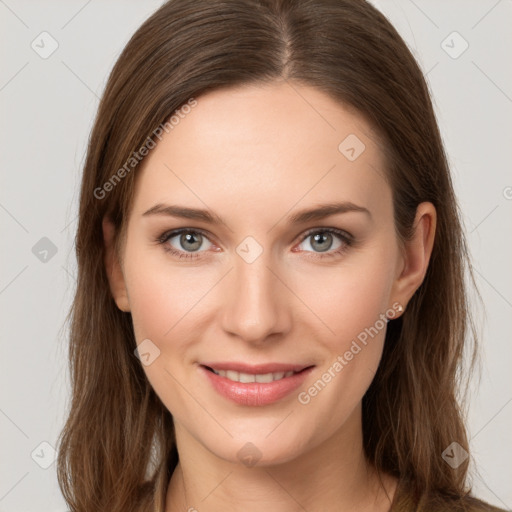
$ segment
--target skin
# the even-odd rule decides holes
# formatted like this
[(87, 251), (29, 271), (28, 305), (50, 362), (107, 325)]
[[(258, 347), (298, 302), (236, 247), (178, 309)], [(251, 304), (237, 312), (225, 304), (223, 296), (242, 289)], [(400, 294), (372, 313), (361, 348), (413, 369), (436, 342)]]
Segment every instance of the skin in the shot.
[[(431, 203), (418, 206), (413, 239), (401, 247), (394, 228), (392, 199), (375, 133), (363, 118), (314, 88), (278, 82), (263, 86), (248, 86), (214, 91), (198, 98), (198, 105), (151, 151), (138, 170), (135, 194), (120, 259), (113, 250), (114, 230), (107, 218), (103, 223), (111, 290), (119, 309), (131, 312), (137, 344), (149, 338), (161, 352), (144, 370), (154, 389), (173, 416), (180, 461), (168, 486), (166, 512), (182, 510), (291, 512), (299, 510), (348, 511), (388, 511), (397, 485), (395, 479), (367, 465), (362, 446), (361, 402), (380, 362), (385, 334), (385, 326), (308, 404), (300, 404), (296, 395), (312, 386), (350, 347), (357, 335), (371, 326), (398, 302), (404, 307), (424, 279), (434, 240), (436, 213)], [(299, 390), (272, 404), (258, 407), (233, 404), (214, 390), (199, 369), (200, 361), (299, 362), (316, 367)], [(300, 210), (343, 200), (367, 208), (371, 215), (353, 211), (299, 224), (287, 224), (286, 217)], [(224, 219), (222, 224), (143, 213), (159, 203), (206, 209)], [(201, 229), (208, 237), (199, 238), (197, 252), (180, 242), (179, 234), (161, 245), (155, 241), (164, 233), (177, 228)], [(335, 235), (323, 242), (325, 253), (315, 241), (311, 229), (337, 228), (353, 235), (355, 244), (348, 246)], [(337, 148), (349, 134), (356, 134), (366, 149), (351, 162)], [(250, 264), (235, 251), (248, 235), (254, 238), (264, 251)], [(255, 466), (247, 467), (236, 454), (248, 441), (257, 447), (261, 456)], [(165, 245), (198, 258), (181, 259), (164, 250)], [(344, 253), (321, 259), (321, 255), (344, 246)]]

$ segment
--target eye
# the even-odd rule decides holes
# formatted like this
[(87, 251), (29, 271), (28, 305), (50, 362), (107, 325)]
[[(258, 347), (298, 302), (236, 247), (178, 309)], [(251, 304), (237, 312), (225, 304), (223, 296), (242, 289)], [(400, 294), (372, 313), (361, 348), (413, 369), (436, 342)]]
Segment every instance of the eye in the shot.
[(303, 248), (299, 250), (306, 250), (308, 253), (307, 245), (313, 249), (314, 257), (320, 257), (318, 258), (339, 256), (343, 253), (353, 244), (353, 240), (352, 236), (345, 232), (334, 228), (324, 228), (320, 229), (316, 228), (316, 229), (307, 233), (302, 240), (301, 245), (306, 245), (306, 249)]
[(213, 245), (204, 233), (195, 229), (184, 228), (162, 234), (157, 241), (164, 246), (164, 249), (174, 255), (180, 258), (196, 258), (200, 256), (193, 253), (200, 253), (200, 250), (206, 240), (208, 243), (206, 249)]
[[(353, 237), (344, 231), (334, 228), (319, 228), (310, 231), (303, 236), (298, 249), (293, 249), (294, 252), (304, 251), (314, 253), (309, 257), (318, 258), (322, 258), (339, 256), (345, 252), (354, 242)], [(178, 258), (196, 259), (201, 257), (201, 253), (206, 251), (199, 249), (208, 249), (215, 246), (211, 243), (207, 235), (199, 229), (183, 228), (178, 230), (163, 233), (156, 241), (163, 246), (165, 251)], [(306, 245), (306, 248), (301, 248), (300, 245)], [(308, 245), (314, 250), (308, 250)], [(203, 246), (207, 242), (206, 247)]]

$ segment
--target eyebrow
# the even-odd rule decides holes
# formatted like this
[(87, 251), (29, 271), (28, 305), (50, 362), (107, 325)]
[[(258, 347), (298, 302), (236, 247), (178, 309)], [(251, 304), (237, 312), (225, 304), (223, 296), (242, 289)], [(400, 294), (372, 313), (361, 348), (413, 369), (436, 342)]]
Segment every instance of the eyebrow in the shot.
[[(314, 207), (302, 210), (286, 217), (286, 221), (290, 224), (299, 224), (323, 219), (332, 215), (350, 212), (359, 212), (367, 215), (371, 219), (372, 215), (368, 209), (350, 202), (338, 202), (318, 205)], [(200, 221), (211, 224), (225, 224), (221, 217), (208, 210), (191, 208), (183, 206), (173, 205), (169, 205), (158, 203), (142, 214), (142, 216), (161, 215)]]

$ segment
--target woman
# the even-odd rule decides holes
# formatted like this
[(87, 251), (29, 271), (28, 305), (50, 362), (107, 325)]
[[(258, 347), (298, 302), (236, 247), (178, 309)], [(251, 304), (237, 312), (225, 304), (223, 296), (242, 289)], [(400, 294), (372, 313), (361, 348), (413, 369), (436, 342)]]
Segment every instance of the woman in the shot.
[(108, 82), (92, 133), (83, 175), (77, 236), (78, 284), (72, 311), (70, 350), (73, 392), (69, 417), (60, 438), (59, 483), (72, 511), (313, 510), (387, 511), (498, 510), (472, 497), (466, 479), (469, 460), (467, 437), (457, 393), (466, 333), (473, 332), (464, 281), (468, 258), (447, 163), (424, 77), (406, 45), (384, 16), (364, 0), (170, 0), (139, 28), (116, 63)]

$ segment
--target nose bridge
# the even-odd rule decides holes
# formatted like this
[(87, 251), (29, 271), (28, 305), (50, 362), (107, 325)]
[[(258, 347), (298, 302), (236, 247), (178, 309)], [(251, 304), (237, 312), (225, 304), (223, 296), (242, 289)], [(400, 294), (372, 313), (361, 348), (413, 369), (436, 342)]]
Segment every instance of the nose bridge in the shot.
[(248, 341), (256, 342), (262, 341), (271, 334), (285, 330), (289, 328), (289, 316), (283, 296), (279, 281), (269, 267), (272, 267), (269, 253), (264, 251), (254, 259), (245, 257), (243, 253), (235, 255), (233, 272), (231, 272), (226, 284), (227, 299), (224, 303), (223, 322), (223, 329)]

